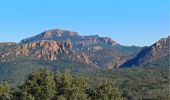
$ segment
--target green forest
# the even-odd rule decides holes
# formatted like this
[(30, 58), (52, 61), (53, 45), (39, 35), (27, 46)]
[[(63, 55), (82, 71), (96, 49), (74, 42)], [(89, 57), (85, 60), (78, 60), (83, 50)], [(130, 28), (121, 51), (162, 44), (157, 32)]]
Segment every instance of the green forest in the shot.
[(94, 85), (87, 77), (79, 76), (74, 76), (68, 71), (62, 72), (64, 73), (58, 72), (54, 74), (47, 69), (41, 69), (41, 70), (31, 73), (23, 85), (22, 85), (17, 88), (20, 90), (16, 91), (12, 90), (12, 88), (6, 83), (5, 82), (0, 85), (0, 99), (3, 100), (120, 100), (122, 99), (122, 95), (121, 91), (117, 88), (115, 88), (112, 82), (107, 80), (103, 80), (100, 82), (95, 82), (96, 84)]
[(0, 100), (170, 100), (169, 93), (169, 70), (162, 68), (127, 68), (108, 70), (99, 69), (89, 70), (83, 70), (78, 72), (74, 72), (69, 70), (64, 70), (52, 72), (47, 68), (43, 69), (40, 69), (28, 75), (27, 79), (22, 84), (18, 85), (11, 85), (6, 82), (2, 82), (0, 86)]

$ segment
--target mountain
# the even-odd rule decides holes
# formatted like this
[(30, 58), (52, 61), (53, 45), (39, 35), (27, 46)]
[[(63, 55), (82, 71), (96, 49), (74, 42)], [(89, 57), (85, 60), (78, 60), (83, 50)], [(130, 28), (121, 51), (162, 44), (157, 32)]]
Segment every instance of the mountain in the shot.
[(162, 66), (168, 67), (169, 49), (169, 38), (164, 38), (157, 42), (151, 46), (147, 47), (143, 47), (143, 48), (135, 46), (124, 46), (119, 44), (110, 38), (108, 37), (101, 37), (97, 35), (87, 36), (83, 36), (79, 35), (79, 33), (66, 30), (56, 29), (48, 30), (41, 33), (35, 36), (24, 39), (19, 43), (8, 42), (4, 43), (0, 43), (0, 82), (7, 81), (11, 84), (21, 84), (30, 73), (38, 69), (47, 67), (53, 71), (69, 69), (73, 72), (85, 71), (85, 70), (89, 72), (89, 70), (98, 68), (103, 69), (111, 69), (121, 67), (144, 66)]
[(66, 30), (56, 29), (52, 29), (54, 30), (48, 30), (41, 33), (35, 36), (27, 38), (28, 39), (23, 39), (20, 44), (24, 44), (33, 42), (41, 40), (45, 40), (62, 41), (68, 41), (71, 43), (72, 43), (73, 50), (77, 53), (82, 53), (90, 58), (92, 63), (96, 65), (97, 66), (104, 68), (111, 68), (118, 67), (127, 60), (134, 57), (140, 50), (141, 49), (140, 47), (132, 46), (131, 47), (123, 46), (115, 42), (115, 41), (108, 37), (99, 37), (98, 35), (86, 36), (80, 36), (78, 32), (74, 32)]
[(64, 41), (62, 40), (68, 41), (72, 41), (75, 45), (80, 46), (88, 45), (93, 44), (97, 44), (98, 42), (102, 42), (113, 46), (116, 45), (116, 44), (117, 43), (110, 38), (106, 38), (108, 37), (102, 38), (104, 37), (100, 38), (98, 35), (90, 36), (80, 36), (79, 33), (66, 30), (56, 29), (52, 29), (54, 30), (48, 30), (41, 33), (35, 36), (27, 38), (28, 39), (24, 39), (20, 42), (22, 43), (26, 43), (39, 40), (51, 40)]
[(129, 60), (125, 62), (122, 66), (126, 67), (133, 66), (159, 66), (168, 67), (169, 65), (170, 59), (169, 61), (170, 51), (170, 36), (166, 37), (168, 38), (163, 38), (158, 41), (152, 45), (151, 46), (142, 48), (142, 49), (137, 55), (137, 56), (132, 59)]
[[(6, 42), (0, 43), (0, 84), (5, 81), (9, 83), (15, 91), (19, 91), (17, 87), (25, 83), (25, 81), (31, 73), (40, 69), (48, 68), (53, 72), (63, 72), (68, 69), (74, 76), (79, 75), (92, 81), (93, 85), (101, 81), (99, 80), (107, 79), (115, 84), (119, 88), (122, 90), (122, 96), (125, 97), (125, 100), (147, 99), (158, 99), (169, 100), (168, 90), (169, 80), (169, 74), (170, 40), (170, 36), (161, 39), (152, 45), (147, 47), (129, 46), (124, 46), (118, 43), (112, 39), (108, 37), (101, 37), (97, 35), (87, 36), (81, 36), (79, 33), (66, 30), (56, 29), (45, 31), (35, 36), (24, 39), (19, 43), (10, 42)], [(123, 68), (128, 67), (130, 68)]]
[[(87, 36), (82, 36), (77, 32), (70, 31), (66, 30), (56, 29), (51, 29), (53, 30), (48, 30), (41, 33), (35, 36), (34, 36), (21, 40), (21, 42), (17, 44), (12, 42), (6, 43), (0, 43), (0, 62), (8, 62), (16, 59), (17, 58), (26, 57), (24, 58), (37, 60), (39, 61), (44, 60), (47, 62), (49, 61), (58, 62), (62, 61), (66, 63), (68, 59), (73, 61), (72, 62), (76, 61), (98, 68), (110, 69), (120, 67), (143, 66), (147, 65), (148, 66), (156, 65), (162, 64), (159, 66), (168, 66), (169, 48), (169, 40), (170, 36), (166, 37), (168, 38), (163, 38), (154, 44), (148, 47), (143, 47), (143, 48), (135, 46), (124, 46), (119, 44), (115, 41), (108, 37), (101, 37), (97, 35)], [(162, 63), (160, 62), (166, 62), (164, 63), (160, 64)]]

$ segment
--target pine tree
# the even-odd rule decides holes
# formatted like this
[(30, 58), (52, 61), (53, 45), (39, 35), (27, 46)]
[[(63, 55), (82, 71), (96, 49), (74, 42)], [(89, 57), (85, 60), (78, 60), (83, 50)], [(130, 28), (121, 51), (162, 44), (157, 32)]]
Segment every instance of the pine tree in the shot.
[(55, 78), (56, 90), (56, 98), (60, 100), (66, 100), (64, 99), (69, 100), (87, 100), (87, 94), (85, 92), (88, 86), (88, 80), (82, 77), (74, 77), (69, 73), (71, 72), (65, 71), (63, 74), (59, 72), (56, 74), (54, 80)]
[(22, 93), (22, 95), (23, 93), (22, 98), (27, 98), (39, 100), (49, 100), (53, 98), (55, 91), (55, 83), (53, 79), (52, 73), (47, 69), (43, 69), (41, 70), (40, 70), (31, 74), (26, 81), (24, 85), (21, 86)]

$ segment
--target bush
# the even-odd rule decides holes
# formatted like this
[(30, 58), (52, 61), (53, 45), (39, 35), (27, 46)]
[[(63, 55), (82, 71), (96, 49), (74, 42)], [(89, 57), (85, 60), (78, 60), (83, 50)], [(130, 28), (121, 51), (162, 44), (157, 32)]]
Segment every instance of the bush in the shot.
[(0, 84), (0, 100), (11, 100), (12, 98), (11, 90), (10, 86), (6, 83), (5, 82), (2, 84)]

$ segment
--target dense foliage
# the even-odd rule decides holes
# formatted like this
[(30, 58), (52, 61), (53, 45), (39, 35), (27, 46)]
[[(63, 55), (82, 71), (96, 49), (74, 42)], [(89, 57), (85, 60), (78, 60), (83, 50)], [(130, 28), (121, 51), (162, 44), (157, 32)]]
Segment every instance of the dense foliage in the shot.
[[(96, 69), (84, 67), (75, 67), (75, 70), (71, 67), (57, 67), (56, 69), (61, 70), (52, 76), (55, 83), (55, 87), (63, 87), (61, 88), (55, 89), (55, 91), (59, 91), (54, 93), (55, 97), (62, 100), (67, 98), (62, 96), (68, 96), (67, 92), (73, 91), (73, 88), (76, 87), (76, 91), (74, 88), (74, 94), (68, 94), (71, 95), (75, 95), (75, 98), (78, 98), (77, 93), (80, 93), (82, 98), (88, 98), (89, 100), (89, 96), (94, 99), (96, 94), (104, 92), (102, 91), (97, 91), (97, 86), (99, 87), (101, 83), (100, 79), (101, 80), (102, 80), (106, 78), (111, 82), (122, 91), (123, 98), (129, 100), (149, 99), (152, 100), (169, 100), (170, 98), (169, 92), (169, 88), (168, 88), (170, 80), (169, 75), (169, 71), (170, 71), (168, 67), (154, 67), (148, 68), (144, 67), (138, 68), (123, 68), (110, 70)], [(27, 75), (32, 72), (31, 69), (37, 70), (39, 68), (44, 68), (35, 66), (33, 67), (28, 67), (29, 64), (24, 66), (11, 68), (14, 72), (10, 72), (10, 67), (8, 70), (4, 71), (1, 69), (3, 73), (0, 73), (4, 76), (1, 76), (1, 82), (3, 85), (2, 80), (5, 79), (15, 91), (18, 91), (15, 86), (25, 84), (28, 82), (28, 78), (24, 83), (24, 79), (25, 79), (31, 75), (27, 76)], [(27, 94), (27, 92), (26, 92), (21, 95), (25, 95), (30, 98), (33, 98), (31, 94)], [(13, 85), (15, 81), (10, 79), (15, 79), (17, 83), (16, 85)], [(22, 94), (20, 93), (14, 93), (15, 95), (19, 96)], [(63, 70), (67, 68), (71, 71), (69, 72)], [(67, 84), (67, 86), (62, 86), (60, 85), (64, 83), (62, 82), (66, 82), (63, 84)], [(55, 63), (51, 63), (51, 67), (55, 65)], [(71, 87), (68, 91), (65, 87)], [(87, 87), (87, 89), (84, 88), (78, 88), (81, 87)], [(47, 64), (44, 62), (42, 62), (43, 65)], [(57, 70), (52, 69), (55, 73), (56, 71)], [(70, 81), (66, 81), (69, 77)], [(77, 83), (79, 83), (84, 83), (81, 85)], [(8, 65), (3, 67), (7, 67), (8, 69)], [(24, 68), (26, 70), (20, 70)], [(38, 71), (39, 74), (42, 71)], [(88, 89), (88, 94), (87, 96), (87, 91)], [(7, 76), (7, 75), (11, 75), (12, 76)], [(114, 90), (116, 91), (115, 87)], [(58, 97), (55, 96), (58, 95)], [(62, 65), (65, 66), (67, 65)], [(34, 80), (36, 79), (35, 77)], [(112, 90), (107, 90), (110, 91)]]
[[(7, 81), (14, 90), (15, 91), (19, 89), (15, 88), (19, 85), (26, 84), (25, 79), (26, 79), (31, 76), (29, 74), (41, 68), (48, 68), (45, 66), (49, 66), (49, 69), (53, 72), (57, 72), (55, 71), (60, 70), (60, 72), (62, 72), (57, 76), (56, 74), (51, 76), (54, 77), (54, 81), (56, 82), (56, 76), (60, 79), (62, 78), (58, 76), (65, 77), (61, 75), (60, 74), (66, 73), (64, 71), (65, 69), (69, 69), (72, 77), (73, 74), (75, 80), (80, 83), (81, 81), (85, 82), (84, 84), (89, 86), (96, 87), (99, 80), (101, 80), (105, 78), (109, 79), (112, 83), (121, 90), (123, 95), (124, 99), (132, 100), (147, 99), (156, 100), (154, 99), (170, 100), (168, 84), (169, 86), (169, 68), (165, 66), (159, 67), (153, 67), (149, 68), (150, 64), (146, 67), (130, 68), (122, 68), (110, 70), (99, 69), (93, 68), (89, 66), (84, 64), (84, 65), (78, 62), (74, 62), (70, 60), (67, 60), (68, 64), (64, 62), (60, 61), (60, 63), (56, 62), (42, 61), (33, 60), (29, 60), (25, 58), (18, 58), (16, 60), (0, 64), (0, 83), (3, 83), (3, 81)], [(59, 95), (58, 98), (64, 99), (63, 95), (66, 95), (62, 92), (58, 93), (55, 93), (55, 95)], [(98, 90), (94, 91), (89, 90), (90, 96), (90, 94), (94, 94), (91, 98), (95, 99), (95, 92), (97, 93), (97, 91)], [(70, 79), (69, 83), (69, 87), (70, 87), (74, 86), (75, 82), (72, 82)], [(33, 98), (31, 94), (27, 94), (23, 92), (23, 95), (27, 96), (25, 97)], [(88, 95), (86, 95), (82, 94), (84, 98), (88, 98), (89, 99)], [(157, 64), (160, 65), (165, 62), (161, 61)], [(15, 93), (15, 95), (20, 96), (21, 94), (22, 93)], [(77, 93), (80, 91), (85, 91), (76, 89)], [(66, 93), (72, 91), (68, 89)], [(80, 87), (79, 85), (75, 85), (75, 87)], [(37, 72), (40, 73), (41, 71)], [(73, 95), (76, 95), (76, 91), (75, 94)], [(78, 76), (78, 78), (75, 77)], [(67, 77), (69, 76), (68, 74)], [(94, 90), (96, 89), (91, 89)], [(72, 95), (74, 94), (69, 94)]]
[(40, 70), (31, 74), (26, 81), (21, 87), (21, 88), (23, 95), (21, 96), (23, 100), (27, 99), (25, 98), (30, 98), (30, 96), (36, 100), (40, 100), (38, 99), (43, 100), (52, 99), (54, 95), (55, 91), (55, 84), (53, 79), (52, 74), (49, 70), (45, 69), (46, 70)]
[(167, 68), (146, 68), (140, 67), (142, 68), (127, 68), (108, 70), (99, 70), (101, 69), (91, 71), (81, 72), (80, 73), (85, 75), (86, 76), (90, 76), (91, 80), (95, 79), (97, 80), (103, 78), (107, 78), (111, 79), (112, 83), (113, 81), (117, 87), (123, 91), (123, 96), (125, 100), (147, 100), (170, 100), (169, 89), (170, 79), (169, 74), (170, 76), (170, 70)]
[(71, 72), (67, 71), (63, 72), (64, 73), (58, 72), (54, 75), (47, 69), (41, 69), (29, 75), (24, 84), (21, 85), (17, 91), (11, 91), (10, 87), (6, 84), (4, 84), (0, 85), (0, 99), (5, 100), (122, 100), (122, 94), (120, 90), (114, 86), (112, 82), (110, 82), (107, 80), (100, 82), (99, 81), (95, 82), (98, 84), (92, 84), (88, 78), (87, 77), (79, 76), (75, 75), (77, 76), (72, 75)]
[(56, 97), (54, 98), (58, 99), (62, 99), (60, 98), (67, 100), (84, 100), (88, 99), (88, 93), (87, 95), (86, 91), (89, 87), (88, 86), (89, 84), (88, 79), (87, 79), (83, 77), (74, 77), (67, 71), (63, 73), (63, 74), (59, 72), (59, 73), (56, 74), (54, 78), (56, 86), (56, 92), (57, 90)]
[(0, 83), (0, 100), (10, 100), (12, 97), (11, 90), (10, 86), (6, 83), (2, 83), (1, 85)]

